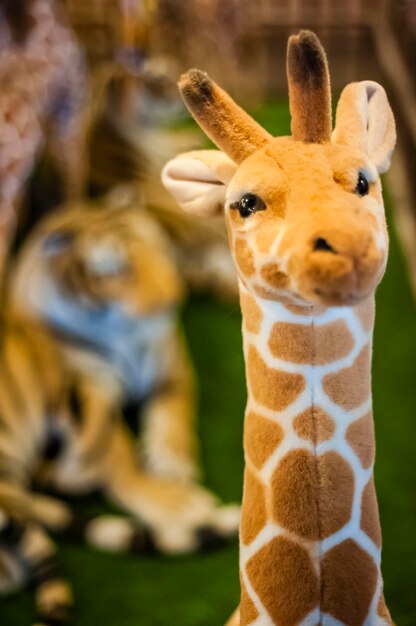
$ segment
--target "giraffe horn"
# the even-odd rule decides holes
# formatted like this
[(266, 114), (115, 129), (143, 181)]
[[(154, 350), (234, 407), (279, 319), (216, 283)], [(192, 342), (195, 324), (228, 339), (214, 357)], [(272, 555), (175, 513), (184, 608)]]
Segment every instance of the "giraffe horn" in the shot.
[(179, 87), (183, 100), (194, 118), (210, 139), (234, 161), (240, 163), (251, 154), (271, 140), (272, 136), (234, 102), (230, 96), (222, 89), (205, 73), (195, 68), (180, 76)]
[(303, 30), (289, 38), (287, 56), (287, 71), (288, 77), (292, 135), (295, 140), (306, 142), (324, 143), (330, 140), (332, 127), (330, 80), (326, 55), (324, 50), (318, 38), (312, 31)]

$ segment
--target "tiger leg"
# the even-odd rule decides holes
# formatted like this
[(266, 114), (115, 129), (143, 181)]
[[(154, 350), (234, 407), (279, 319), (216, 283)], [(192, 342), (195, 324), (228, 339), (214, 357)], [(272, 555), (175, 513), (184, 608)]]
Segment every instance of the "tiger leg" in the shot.
[[(129, 452), (132, 462), (124, 471), (133, 478), (133, 484), (130, 479), (119, 488), (116, 496), (108, 492), (111, 498), (122, 504), (134, 517), (133, 519), (114, 515), (103, 515), (88, 517), (78, 516), (63, 502), (42, 494), (31, 494), (31, 509), (33, 518), (52, 532), (105, 551), (128, 553), (180, 552), (213, 547), (226, 537), (235, 533), (235, 522), (238, 517), (238, 507), (223, 507), (219, 510), (212, 496), (197, 486), (191, 506), (202, 505), (205, 496), (205, 505), (215, 503), (215, 514), (207, 508), (205, 517), (200, 510), (200, 519), (193, 521), (183, 514), (182, 520), (176, 520), (176, 526), (171, 528), (156, 526), (152, 524), (153, 516), (158, 514), (157, 507), (162, 505), (172, 509), (165, 500), (166, 495), (173, 500), (176, 496), (174, 483), (150, 477), (150, 481), (134, 466), (134, 449), (126, 434), (126, 445), (119, 446), (118, 453)], [(183, 507), (186, 502), (185, 497), (190, 489), (179, 482), (179, 495), (183, 500)], [(114, 462), (113, 468), (118, 463), (125, 464), (124, 457), (116, 458), (113, 452), (110, 460)], [(159, 516), (165, 516), (164, 511), (159, 511)], [(149, 495), (149, 488), (154, 492)]]
[(155, 553), (155, 548), (151, 534), (145, 527), (130, 519), (117, 515), (106, 514), (95, 516), (81, 516), (76, 514), (64, 503), (52, 497), (37, 493), (32, 495), (32, 511), (34, 518), (55, 536), (64, 536), (79, 543), (84, 543), (105, 551), (120, 553)]
[[(10, 552), (5, 546), (0, 545), (0, 596), (14, 592), (24, 585), (24, 569), (14, 553)], [(2, 513), (0, 513), (0, 541), (1, 543), (2, 527), (3, 526), (2, 519)]]
[(157, 550), (166, 553), (186, 553), (215, 547), (226, 539), (237, 535), (238, 531), (240, 508), (235, 505), (221, 506), (212, 493), (198, 485), (156, 477), (139, 470), (135, 459), (133, 442), (123, 425), (119, 424), (115, 429), (106, 463), (103, 488), (108, 497), (122, 507), (135, 518), (143, 522), (152, 534), (152, 540)]
[(36, 614), (35, 622), (36, 626), (62, 626), (69, 621), (72, 611), (72, 592), (69, 584), (60, 573), (56, 560), (56, 550), (55, 545), (41, 526), (35, 522), (23, 522), (8, 516), (5, 512), (1, 510), (0, 519), (0, 573), (4, 573), (6, 566), (9, 579), (9, 585), (1, 585), (6, 593), (20, 584), (26, 583), (35, 591)]
[(72, 615), (73, 601), (71, 586), (61, 573), (56, 558), (56, 547), (43, 528), (37, 524), (29, 524), (25, 530), (19, 549), (20, 555), (28, 570), (28, 578), (30, 586), (35, 589), (35, 598), (37, 614), (35, 622), (37, 626), (60, 626), (68, 623)]
[(186, 349), (184, 339), (178, 331), (170, 340), (169, 351), (172, 355), (169, 372), (165, 383), (159, 392), (153, 395), (145, 405), (143, 412), (144, 424), (141, 449), (143, 453), (146, 467), (152, 472), (158, 475), (187, 481), (196, 479), (200, 472), (198, 460), (198, 445), (196, 433), (194, 376)]
[(31, 512), (33, 519), (49, 530), (57, 532), (63, 531), (70, 525), (73, 518), (73, 514), (69, 506), (65, 503), (53, 497), (38, 493), (33, 493), (31, 496)]

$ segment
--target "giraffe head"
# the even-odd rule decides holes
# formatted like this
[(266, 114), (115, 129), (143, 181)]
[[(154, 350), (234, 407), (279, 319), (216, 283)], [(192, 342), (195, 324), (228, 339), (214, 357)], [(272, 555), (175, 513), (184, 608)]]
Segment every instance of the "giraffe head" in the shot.
[(197, 70), (191, 70), (181, 77), (179, 85), (184, 101), (200, 126), (221, 150), (198, 151), (178, 156), (166, 165), (162, 176), (164, 184), (186, 211), (212, 216), (224, 209), (231, 247), (241, 281), (249, 291), (264, 298), (302, 303), (317, 303), (325, 305), (352, 305), (372, 294), (381, 278), (386, 265), (388, 242), (379, 174), (388, 168), (395, 141), (394, 119), (384, 90), (379, 84), (369, 81), (348, 84), (342, 93), (337, 107), (335, 128), (332, 132), (330, 81), (325, 53), (317, 37), (311, 31), (303, 31), (289, 39), (287, 61), (292, 136), (273, 137), (240, 108), (226, 93), (205, 74)]

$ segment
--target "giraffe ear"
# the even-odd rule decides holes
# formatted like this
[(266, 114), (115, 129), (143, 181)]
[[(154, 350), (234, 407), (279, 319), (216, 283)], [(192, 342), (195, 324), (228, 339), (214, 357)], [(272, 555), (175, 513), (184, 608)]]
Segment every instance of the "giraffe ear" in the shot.
[(202, 150), (182, 154), (169, 161), (165, 166), (162, 172), (162, 182), (166, 188), (185, 211), (200, 216), (209, 216), (218, 214), (222, 211), (225, 201), (226, 187), (238, 167), (231, 159), (221, 152), (216, 150)]
[(332, 135), (332, 142), (358, 148), (364, 151), (374, 163), (379, 173), (385, 172), (389, 168), (392, 154), (396, 140), (396, 134), (394, 117), (385, 92), (382, 86), (372, 81), (363, 81), (347, 85), (341, 94), (337, 109), (335, 130)]

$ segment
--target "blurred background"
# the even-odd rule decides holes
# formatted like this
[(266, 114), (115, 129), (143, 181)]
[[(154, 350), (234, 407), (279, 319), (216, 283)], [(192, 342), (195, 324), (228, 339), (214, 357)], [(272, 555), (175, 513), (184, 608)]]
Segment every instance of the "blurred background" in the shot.
[[(190, 67), (205, 69), (274, 135), (290, 133), (285, 67), (286, 39), (300, 28), (312, 28), (322, 40), (329, 59), (335, 103), (340, 90), (350, 81), (370, 79), (384, 84), (397, 119), (398, 145), (391, 171), (383, 181), (391, 242), (388, 270), (377, 296), (378, 303), (374, 351), (373, 383), (377, 446), (376, 478), (383, 531), (383, 568), (387, 603), (397, 626), (415, 626), (416, 620), (416, 246), (416, 0), (401, 0), (149, 0), (55, 0), (63, 19), (68, 22), (86, 62), (83, 68), (87, 115), (82, 118), (83, 171), (86, 179), (83, 194), (94, 200), (120, 185), (134, 186), (166, 231), (177, 249), (179, 266), (189, 285), (189, 295), (180, 310), (198, 381), (198, 431), (201, 443), (205, 483), (226, 502), (240, 500), (243, 474), (242, 427), (245, 399), (245, 385), (240, 332), (240, 315), (232, 271), (217, 280), (215, 259), (225, 254), (225, 236), (220, 222), (214, 226), (182, 217), (161, 187), (158, 176), (163, 163), (179, 151), (205, 145), (204, 138), (185, 112), (174, 85), (179, 74)], [(239, 600), (237, 542), (213, 554), (173, 559), (109, 555), (63, 542), (59, 557), (73, 583), (77, 606), (74, 625), (163, 626), (174, 623), (183, 626), (217, 626), (225, 621)], [(51, 137), (37, 153), (19, 188), (17, 232), (10, 247), (19, 249), (38, 220), (67, 200)], [(29, 623), (32, 607), (31, 593), (25, 591), (0, 600), (0, 624), (22, 626)], [(101, 510), (105, 505), (97, 498), (75, 503), (82, 510)]]

